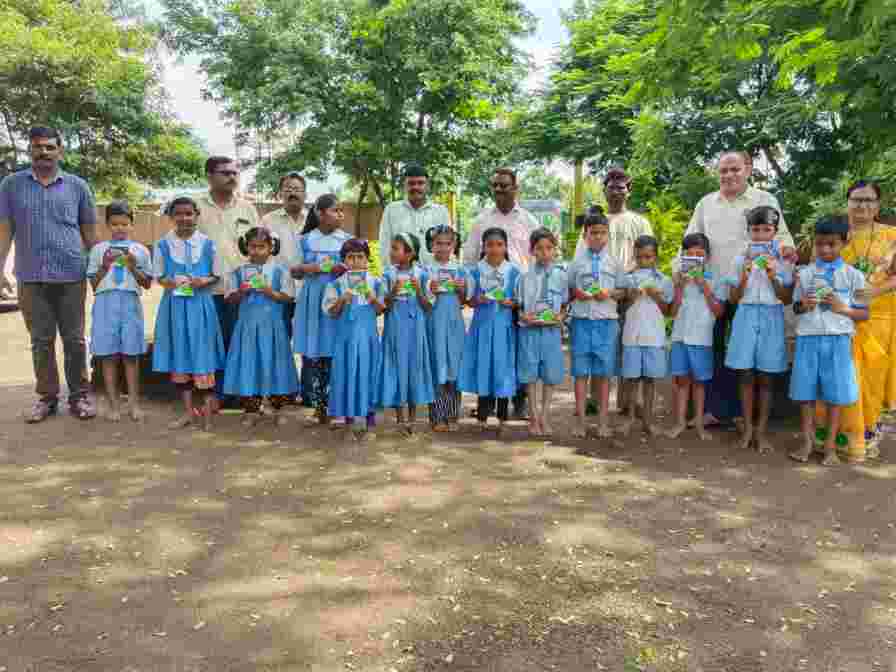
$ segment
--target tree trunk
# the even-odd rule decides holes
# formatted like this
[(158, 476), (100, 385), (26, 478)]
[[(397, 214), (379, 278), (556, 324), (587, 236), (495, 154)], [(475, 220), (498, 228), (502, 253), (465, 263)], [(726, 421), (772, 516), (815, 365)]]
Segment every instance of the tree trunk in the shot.
[(380, 186), (379, 181), (371, 177), (371, 181), (376, 195), (379, 203), (382, 208), (385, 208), (387, 204), (381, 185)]
[(763, 146), (761, 149), (775, 172), (779, 180), (783, 179), (785, 174), (781, 166), (774, 156), (773, 152), (769, 147)]
[(361, 231), (360, 220), (363, 203), (367, 193), (369, 181), (369, 176), (366, 174), (360, 186), (358, 199), (356, 207), (355, 218), (355, 233), (356, 237), (361, 237)]

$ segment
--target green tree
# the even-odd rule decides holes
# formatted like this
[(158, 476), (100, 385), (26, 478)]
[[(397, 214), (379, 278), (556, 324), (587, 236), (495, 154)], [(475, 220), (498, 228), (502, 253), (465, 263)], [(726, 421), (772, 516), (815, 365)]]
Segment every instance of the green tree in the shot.
[(532, 18), (519, 0), (399, 0), (386, 3), (361, 0), (316, 0), (290, 4), (275, 0), (209, 0), (201, 6), (193, 0), (166, 0), (169, 43), (181, 52), (200, 54), (211, 94), (240, 126), (263, 133), (289, 127), (300, 131), (298, 140), (281, 149), (274, 163), (323, 175), (333, 165), (359, 185), (361, 199), (372, 189), (381, 203), (397, 193), (402, 164), (412, 160), (427, 163), (437, 183), (451, 186), (486, 150), (483, 139), (515, 100), (527, 61), (513, 41), (531, 31)]

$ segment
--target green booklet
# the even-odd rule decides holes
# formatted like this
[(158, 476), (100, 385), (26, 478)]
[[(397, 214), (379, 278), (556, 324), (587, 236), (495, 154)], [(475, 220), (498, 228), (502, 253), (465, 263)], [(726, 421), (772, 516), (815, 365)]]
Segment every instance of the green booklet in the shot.
[(174, 292), (175, 296), (188, 297), (194, 297), (194, 288), (188, 284), (184, 284), (186, 285), (181, 285), (175, 288)]
[(497, 302), (503, 301), (506, 297), (503, 288), (498, 287), (491, 290), (486, 293), (486, 297), (491, 300)]
[(319, 264), (322, 273), (331, 273), (335, 265), (331, 257), (324, 257)]

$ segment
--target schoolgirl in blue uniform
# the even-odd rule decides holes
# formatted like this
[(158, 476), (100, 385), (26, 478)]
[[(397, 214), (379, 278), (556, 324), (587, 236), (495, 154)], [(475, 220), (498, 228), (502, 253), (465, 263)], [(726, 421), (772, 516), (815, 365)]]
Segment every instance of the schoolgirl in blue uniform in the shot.
[(682, 244), (683, 257), (690, 259), (703, 259), (704, 263), (685, 272), (679, 270), (673, 277), (675, 292), (669, 315), (675, 318), (671, 338), (672, 344), (669, 359), (669, 374), (675, 377), (675, 426), (666, 433), (669, 438), (678, 438), (687, 427), (686, 418), (689, 400), (693, 397), (696, 432), (701, 441), (710, 438), (703, 425), (705, 402), (705, 384), (712, 379), (714, 367), (712, 345), (715, 322), (724, 312), (723, 302), (727, 300), (729, 284), (727, 278), (714, 278), (704, 266), (711, 254), (709, 239), (702, 232), (685, 235)]
[[(564, 319), (569, 295), (566, 271), (556, 263), (557, 238), (549, 228), (539, 228), (530, 235), (530, 250), (536, 261), (530, 270), (520, 276), (515, 295), (519, 303), (518, 355), (517, 360), (519, 383), (528, 386), (527, 395), (530, 402), (529, 434), (533, 436), (552, 436), (550, 417), (551, 403), (555, 386), (563, 383), (566, 375), (562, 341), (561, 325)], [(539, 395), (539, 383), (543, 389)]]
[(749, 211), (746, 216), (747, 228), (751, 241), (748, 250), (735, 260), (735, 276), (729, 290), (729, 300), (737, 305), (725, 361), (725, 367), (739, 372), (741, 397), (743, 408), (744, 430), (740, 446), (744, 449), (754, 447), (759, 453), (769, 453), (772, 448), (766, 435), (772, 394), (772, 375), (787, 372), (788, 357), (785, 341), (784, 306), (792, 300), (793, 272), (790, 264), (783, 260), (776, 239), (781, 215), (774, 207), (760, 206)]
[[(403, 233), (394, 237), (391, 245), (390, 256), (391, 265), (384, 274), (386, 293), (386, 316), (383, 337), (383, 364), (381, 370), (380, 402), (383, 407), (395, 409), (397, 422), (405, 433), (412, 434), (417, 405), (432, 403), (435, 397), (432, 370), (432, 363), (427, 324), (427, 315), (434, 299), (429, 287), (428, 274), (417, 262), (421, 241), (412, 234)], [(404, 414), (405, 405), (408, 411), (407, 420)]]
[(463, 352), (465, 325), (462, 311), (471, 285), (469, 274), (452, 256), (456, 254), (460, 239), (455, 230), (449, 226), (443, 225), (429, 229), (426, 236), (427, 249), (434, 255), (434, 262), (426, 269), (430, 282), (430, 289), (434, 297), (434, 302), (427, 320), (432, 357), (433, 383), (436, 387), (436, 398), (430, 406), (430, 421), (433, 432), (445, 432), (456, 426), (459, 419), (461, 403), (461, 394), (457, 387)]
[[(659, 433), (654, 424), (656, 391), (656, 381), (666, 377), (667, 365), (665, 318), (674, 297), (674, 290), (671, 280), (656, 269), (659, 242), (653, 236), (645, 235), (637, 238), (634, 244), (634, 255), (638, 268), (625, 276), (624, 285), (629, 303), (622, 335), (622, 378), (633, 383), (632, 398), (636, 399), (639, 385), (643, 386), (643, 419), (645, 431), (652, 437)], [(620, 431), (627, 436), (636, 420), (636, 405), (632, 402), (627, 410), (628, 416)]]
[(478, 395), (477, 414), (482, 430), (486, 429), (489, 416), (497, 410), (499, 435), (507, 421), (509, 401), (516, 394), (518, 386), (516, 347), (517, 331), (514, 322), (514, 311), (516, 307), (515, 292), (520, 274), (519, 269), (509, 261), (507, 253), (507, 234), (502, 228), (488, 228), (482, 235), (483, 257), (471, 272), (472, 286), (470, 304), (475, 310), (470, 330), (465, 339), (459, 386), (461, 391)]
[[(157, 312), (153, 358), (153, 370), (170, 374), (183, 399), (185, 412), (182, 417), (171, 424), (171, 428), (181, 428), (190, 425), (194, 416), (203, 416), (205, 430), (210, 430), (214, 404), (215, 372), (224, 368), (224, 347), (216, 309), (210, 287), (220, 279), (220, 273), (214, 242), (196, 229), (195, 219), (199, 212), (197, 204), (190, 197), (178, 197), (169, 204), (166, 214), (174, 220), (175, 229), (157, 243), (154, 255), (154, 275), (165, 291)], [(200, 396), (201, 403), (195, 403), (195, 396)]]
[(274, 261), (280, 250), (280, 240), (264, 227), (254, 227), (241, 236), (238, 242), (240, 251), (249, 261), (231, 273), (228, 286), (227, 301), (239, 304), (239, 315), (228, 352), (223, 384), (225, 394), (239, 397), (244, 412), (243, 425), (252, 427), (260, 417), (264, 398), (268, 399), (274, 412), (276, 425), (285, 424), (286, 418), (278, 413), (299, 391), (298, 376), (283, 314), (294, 295), (293, 284), (288, 270)]
[(385, 310), (385, 291), (383, 282), (368, 272), (370, 252), (367, 241), (351, 238), (342, 246), (341, 259), (348, 271), (326, 287), (322, 304), (323, 310), (336, 321), (335, 340), (333, 351), (328, 409), (333, 416), (346, 416), (356, 439), (363, 440), (372, 423), (373, 415), (378, 404), (377, 398), (380, 369), (382, 365), (382, 346), (377, 327), (377, 319)]
[(855, 322), (869, 319), (869, 309), (857, 295), (865, 286), (865, 277), (859, 270), (845, 263), (840, 255), (849, 235), (849, 223), (845, 217), (827, 216), (818, 221), (815, 226), (816, 262), (799, 270), (794, 291), (794, 311), (797, 315), (796, 344), (789, 397), (801, 404), (802, 448), (790, 454), (791, 459), (806, 463), (814, 450), (816, 411), (816, 401), (826, 406), (828, 424), (822, 464), (829, 466), (839, 464), (836, 444), (842, 408), (855, 403), (860, 397), (852, 351), (852, 341), (855, 331)]
[(337, 196), (327, 193), (318, 198), (297, 243), (298, 263), (291, 268), (293, 278), (305, 280), (297, 296), (294, 320), (294, 351), (302, 355), (302, 390), (306, 405), (315, 408), (319, 424), (328, 424), (330, 418), (327, 408), (332, 350), (335, 336), (335, 321), (321, 309), (325, 287), (345, 270), (340, 260), (342, 245), (352, 237), (342, 229), (343, 211)]
[(108, 406), (107, 418), (114, 422), (120, 421), (119, 362), (123, 365), (126, 377), (131, 418), (135, 421), (142, 421), (143, 415), (139, 405), (139, 356), (146, 352), (143, 312), (140, 300), (142, 290), (151, 287), (152, 275), (150, 254), (146, 247), (130, 239), (133, 232), (133, 212), (125, 201), (114, 201), (106, 207), (106, 223), (111, 235), (111, 240), (97, 244), (90, 251), (87, 274), (95, 294), (92, 312), (91, 335), (91, 351), (100, 360)]

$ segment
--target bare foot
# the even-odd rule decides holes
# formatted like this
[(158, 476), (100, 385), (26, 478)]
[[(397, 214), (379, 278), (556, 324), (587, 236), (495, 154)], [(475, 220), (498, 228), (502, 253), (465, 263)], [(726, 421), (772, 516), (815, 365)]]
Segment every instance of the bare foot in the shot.
[(193, 418), (192, 414), (188, 413), (169, 423), (168, 427), (173, 430), (180, 429), (190, 426), (193, 422)]
[(137, 406), (131, 406), (129, 413), (131, 420), (138, 423), (145, 421), (145, 414), (143, 410)]
[(613, 434), (613, 430), (606, 424), (600, 424), (597, 428), (595, 433), (598, 438), (612, 438)]
[(109, 409), (106, 414), (106, 419), (110, 422), (116, 423), (120, 422), (121, 418), (120, 410), (115, 409)]
[(352, 439), (356, 442), (362, 443), (367, 441), (368, 437), (368, 433), (366, 429), (354, 429), (352, 432)]
[(670, 429), (666, 431), (666, 437), (670, 439), (678, 439), (685, 430), (687, 428), (685, 423), (681, 423), (676, 425)]
[(528, 425), (528, 432), (531, 437), (540, 437), (542, 433), (541, 425), (540, 425), (538, 417), (533, 414), (530, 418)]
[(741, 433), (741, 437), (738, 443), (738, 448), (741, 450), (748, 450), (751, 446), (753, 442), (754, 438), (754, 432), (752, 428), (744, 427)]
[(800, 449), (789, 453), (790, 459), (802, 463), (807, 463), (814, 450), (814, 443), (813, 439), (805, 439), (803, 447)]
[(212, 413), (207, 413), (202, 416), (203, 426), (203, 430), (206, 432), (211, 432), (213, 428), (212, 423)]
[(587, 428), (584, 422), (580, 418), (573, 428), (572, 433), (573, 438), (587, 438)]
[(711, 436), (702, 425), (697, 425), (695, 429), (696, 433), (698, 439), (702, 441), (707, 441), (711, 439)]
[(756, 436), (754, 445), (757, 452), (761, 455), (767, 455), (773, 453), (774, 449), (771, 443), (763, 433), (757, 433)]
[(836, 466), (842, 464), (836, 452), (836, 448), (830, 448), (832, 449), (827, 449), (821, 463), (824, 466)]
[(628, 418), (621, 423), (618, 427), (617, 430), (620, 435), (627, 438), (630, 434), (633, 424), (632, 419)]
[(241, 421), (241, 426), (249, 428), (254, 427), (257, 422), (257, 419), (253, 413), (245, 413)]
[(653, 424), (645, 424), (645, 431), (649, 437), (654, 438), (660, 436), (662, 432), (661, 432), (660, 428)]
[(542, 435), (545, 437), (552, 437), (553, 433), (553, 429), (551, 424), (543, 419), (542, 420), (541, 424), (542, 430)]

